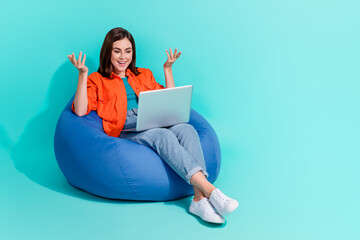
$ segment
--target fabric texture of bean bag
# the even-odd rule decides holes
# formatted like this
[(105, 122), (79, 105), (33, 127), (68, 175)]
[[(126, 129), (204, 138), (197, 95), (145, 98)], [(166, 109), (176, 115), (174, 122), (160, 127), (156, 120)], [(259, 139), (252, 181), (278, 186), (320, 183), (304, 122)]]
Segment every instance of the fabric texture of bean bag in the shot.
[[(74, 114), (71, 107), (74, 97), (72, 97), (66, 106), (59, 118), (55, 132), (54, 141), (55, 155), (60, 168), (68, 182), (74, 186), (92, 194), (103, 197), (113, 199), (153, 201), (162, 201), (173, 200), (193, 194), (193, 188), (179, 176), (150, 148), (128, 140), (109, 136), (103, 131), (102, 120), (95, 111), (91, 111), (88, 115), (81, 117)], [(193, 125), (199, 135), (204, 154), (207, 170), (209, 174), (208, 180), (213, 183), (218, 176), (220, 168), (220, 148), (218, 139), (215, 132), (208, 122), (198, 113), (192, 109), (189, 124)]]

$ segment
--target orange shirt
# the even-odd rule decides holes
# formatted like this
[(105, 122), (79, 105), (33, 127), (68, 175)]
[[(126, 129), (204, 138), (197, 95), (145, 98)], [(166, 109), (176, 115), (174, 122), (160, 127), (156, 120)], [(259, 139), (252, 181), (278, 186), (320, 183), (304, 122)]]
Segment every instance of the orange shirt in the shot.
[[(89, 114), (90, 111), (97, 111), (98, 115), (102, 118), (103, 128), (106, 134), (115, 137), (119, 137), (126, 120), (127, 106), (127, 97), (125, 87), (122, 79), (116, 74), (112, 73), (110, 78), (104, 77), (99, 72), (94, 72), (88, 76), (87, 85), (88, 108), (85, 115)], [(125, 75), (128, 77), (128, 82), (138, 97), (140, 92), (144, 91), (160, 89), (165, 87), (156, 82), (152, 73), (149, 69), (141, 68), (137, 68), (140, 73), (137, 77), (128, 68)], [(72, 109), (75, 113), (74, 106), (74, 101), (72, 104)]]

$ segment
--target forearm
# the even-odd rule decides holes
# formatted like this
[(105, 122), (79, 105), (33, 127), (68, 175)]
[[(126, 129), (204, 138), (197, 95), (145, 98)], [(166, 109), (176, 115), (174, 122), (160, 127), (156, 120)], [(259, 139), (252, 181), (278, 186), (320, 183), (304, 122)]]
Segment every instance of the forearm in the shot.
[(79, 76), (77, 88), (75, 96), (74, 101), (75, 114), (79, 116), (83, 116), (86, 114), (88, 105), (87, 92), (87, 73), (79, 73)]
[(171, 66), (170, 68), (168, 68), (164, 67), (165, 79), (166, 84), (166, 88), (170, 88), (175, 87), (173, 75)]

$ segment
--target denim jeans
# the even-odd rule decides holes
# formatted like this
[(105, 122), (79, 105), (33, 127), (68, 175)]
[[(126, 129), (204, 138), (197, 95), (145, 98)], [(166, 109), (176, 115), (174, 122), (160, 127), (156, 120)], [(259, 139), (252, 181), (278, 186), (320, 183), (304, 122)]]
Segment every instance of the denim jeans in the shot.
[[(202, 171), (206, 178), (208, 176), (199, 137), (193, 126), (189, 124), (178, 124), (167, 128), (155, 128), (139, 132), (131, 131), (123, 131), (119, 137), (125, 139), (150, 147), (181, 177), (190, 184), (190, 180), (192, 176), (199, 171)], [(127, 111), (127, 116), (124, 128), (124, 130), (131, 129), (136, 127), (137, 109), (134, 108)]]

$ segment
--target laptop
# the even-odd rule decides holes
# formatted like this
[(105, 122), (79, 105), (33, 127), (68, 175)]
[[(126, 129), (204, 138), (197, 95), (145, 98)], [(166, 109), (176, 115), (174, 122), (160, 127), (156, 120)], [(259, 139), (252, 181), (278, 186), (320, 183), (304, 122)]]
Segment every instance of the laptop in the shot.
[(142, 131), (153, 128), (167, 127), (181, 123), (189, 122), (191, 105), (192, 93), (193, 85), (189, 85), (187, 86), (176, 87), (142, 92), (139, 95), (138, 107), (137, 116), (136, 129), (131, 129), (137, 131)]

